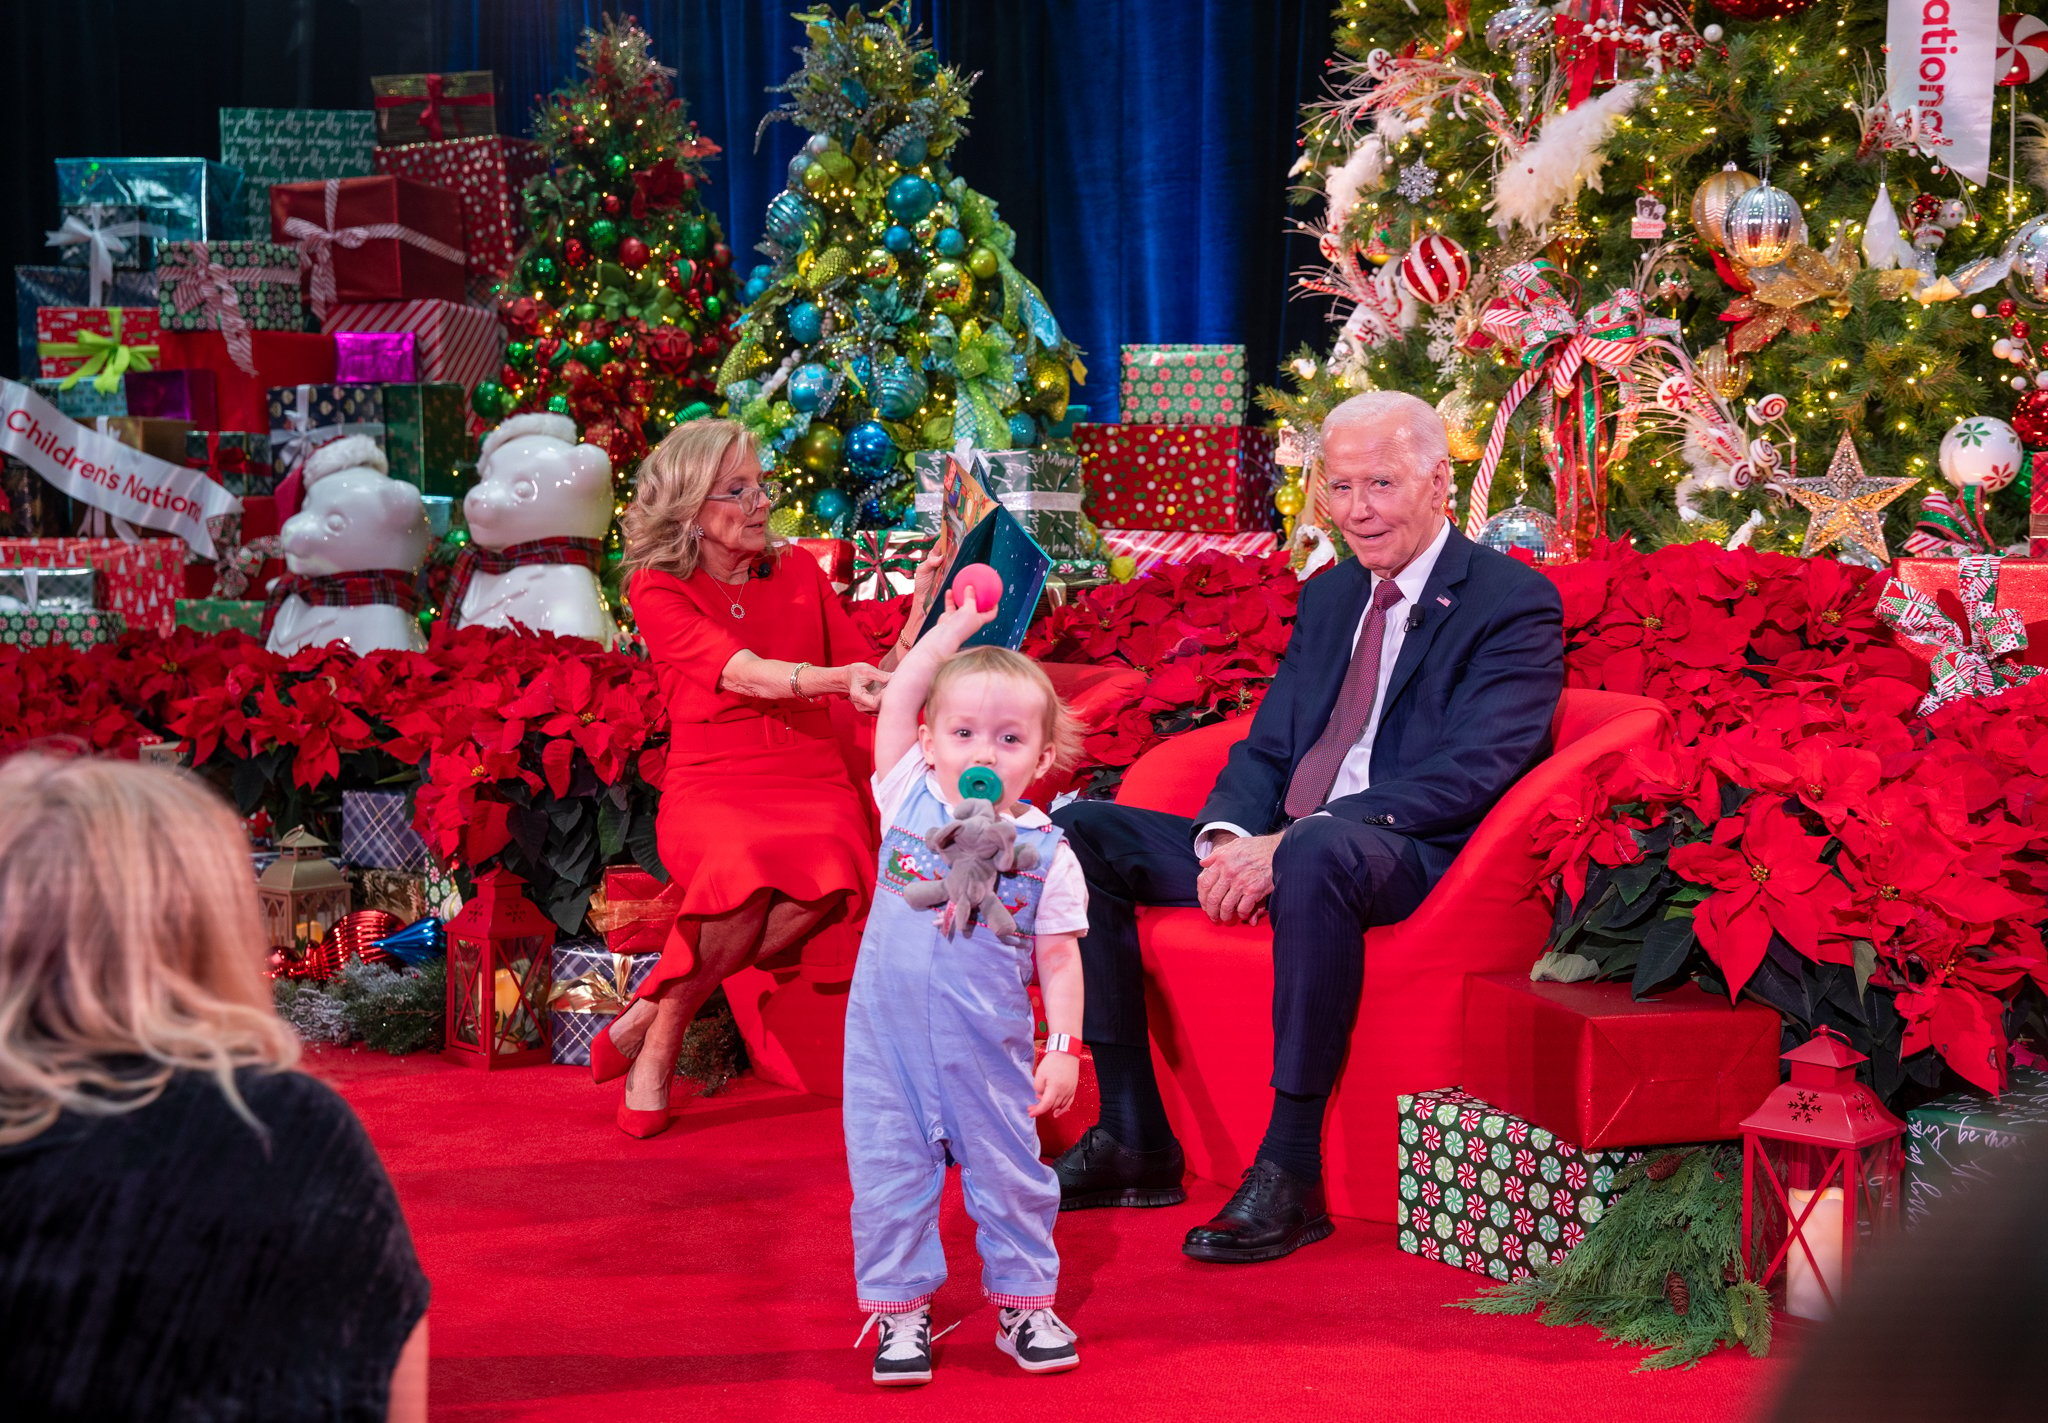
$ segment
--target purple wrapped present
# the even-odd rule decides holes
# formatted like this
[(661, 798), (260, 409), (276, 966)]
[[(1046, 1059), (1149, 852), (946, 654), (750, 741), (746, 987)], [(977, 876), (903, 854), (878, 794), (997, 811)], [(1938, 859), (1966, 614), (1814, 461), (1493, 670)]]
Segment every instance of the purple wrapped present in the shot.
[(334, 334), (337, 354), (337, 384), (414, 384), (420, 380), (416, 332), (343, 332)]
[(629, 1004), (635, 991), (660, 962), (660, 952), (631, 955), (612, 954), (600, 937), (562, 941), (554, 946), (551, 961), (552, 986), (548, 1011), (551, 1033), (551, 1061), (557, 1065), (588, 1066), (591, 1040)]
[(352, 867), (417, 872), (425, 869), (428, 851), (413, 827), (404, 792), (351, 790), (342, 792), (342, 817), (341, 862)]
[(128, 371), (123, 377), (128, 415), (182, 420), (203, 430), (212, 431), (218, 428), (216, 377), (210, 368)]

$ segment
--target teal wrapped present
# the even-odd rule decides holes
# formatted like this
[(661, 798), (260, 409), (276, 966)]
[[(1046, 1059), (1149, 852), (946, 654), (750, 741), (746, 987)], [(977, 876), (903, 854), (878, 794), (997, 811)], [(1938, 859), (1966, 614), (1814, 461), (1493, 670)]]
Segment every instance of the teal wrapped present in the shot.
[(2005, 1094), (1995, 1098), (1969, 1087), (1944, 1095), (1906, 1113), (1907, 1131), (1904, 1141), (1903, 1189), (1907, 1224), (1914, 1228), (1939, 1214), (1953, 1198), (2005, 1169), (2015, 1146), (2026, 1137), (2048, 1127), (2048, 1072), (2016, 1067)]
[(141, 209), (147, 222), (161, 228), (163, 241), (235, 239), (243, 236), (243, 174), (237, 169), (201, 158), (124, 158), (90, 157), (55, 159), (60, 204), (87, 203), (127, 205)]
[(372, 110), (224, 108), (219, 111), (221, 161), (242, 170), (245, 179), (242, 200), (245, 234), (255, 238), (270, 232), (269, 188), (271, 184), (369, 176), (374, 173), (375, 116)]
[(386, 384), (372, 388), (381, 392), (384, 444), (390, 477), (415, 485), (423, 494), (453, 497), (463, 492), (473, 472), (467, 423), (466, 387), (454, 382), (425, 382), (412, 384)]
[(82, 380), (66, 389), (60, 379), (42, 378), (29, 382), (37, 394), (48, 401), (68, 418), (88, 423), (99, 417), (121, 418), (129, 414), (125, 382), (117, 383), (109, 390), (101, 391), (96, 381)]

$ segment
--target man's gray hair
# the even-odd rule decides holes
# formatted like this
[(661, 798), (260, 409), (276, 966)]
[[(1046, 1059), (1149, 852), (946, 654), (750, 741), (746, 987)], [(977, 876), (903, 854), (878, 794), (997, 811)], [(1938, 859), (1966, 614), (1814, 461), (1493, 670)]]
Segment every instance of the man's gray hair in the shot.
[(1409, 393), (1390, 390), (1372, 390), (1352, 396), (1333, 408), (1322, 422), (1321, 433), (1325, 442), (1335, 430), (1360, 425), (1377, 427), (1401, 441), (1418, 466), (1426, 471), (1449, 459), (1448, 436), (1442, 417), (1430, 404)]

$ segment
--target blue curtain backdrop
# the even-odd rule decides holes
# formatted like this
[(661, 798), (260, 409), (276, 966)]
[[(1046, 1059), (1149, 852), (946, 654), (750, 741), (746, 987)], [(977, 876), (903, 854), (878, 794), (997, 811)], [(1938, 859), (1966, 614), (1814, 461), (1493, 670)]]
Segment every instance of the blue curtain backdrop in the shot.
[[(1270, 380), (1287, 351), (1323, 335), (1323, 307), (1288, 295), (1289, 274), (1314, 256), (1305, 240), (1287, 235), (1287, 190), (1299, 104), (1317, 91), (1331, 39), (1326, 5), (1290, 0), (914, 0), (910, 11), (942, 59), (979, 76), (967, 138), (953, 156), (954, 171), (995, 200), (1018, 234), (1020, 267), (1037, 280), (1085, 356), (1091, 377), (1079, 394), (1097, 418), (1115, 418), (1117, 347), (1138, 342), (1243, 343), (1255, 381)], [(762, 215), (803, 135), (788, 124), (770, 125), (756, 148), (755, 131), (775, 98), (766, 91), (791, 73), (804, 38), (789, 5), (768, 0), (650, 0), (634, 7), (704, 133), (725, 147), (706, 197), (722, 221), (742, 270), (752, 261)], [(525, 134), (534, 99), (572, 78), (577, 37), (617, 7), (593, 0), (435, 0), (440, 69), (490, 68), (497, 74), (502, 129)]]

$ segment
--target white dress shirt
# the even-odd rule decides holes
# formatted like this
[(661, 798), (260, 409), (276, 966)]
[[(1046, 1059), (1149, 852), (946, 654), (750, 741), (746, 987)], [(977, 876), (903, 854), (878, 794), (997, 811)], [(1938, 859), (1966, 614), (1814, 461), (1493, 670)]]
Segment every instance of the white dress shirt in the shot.
[[(1326, 800), (1333, 800), (1368, 789), (1372, 751), (1391, 676), (1406, 636), (1410, 615), (1419, 608), (1423, 592), (1449, 536), (1450, 524), (1446, 520), (1430, 544), (1393, 579), (1403, 598), (1386, 612), (1375, 702), (1361, 735), (1346, 754)], [(1203, 825), (1194, 845), (1198, 858), (1209, 855), (1214, 831), (1227, 830), (1244, 839), (1251, 833), (1229, 822), (1213, 822)], [(1371, 610), (1371, 595), (1384, 580), (1374, 574), (1365, 604), (1351, 641), (1353, 653)]]

